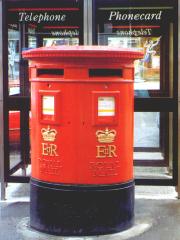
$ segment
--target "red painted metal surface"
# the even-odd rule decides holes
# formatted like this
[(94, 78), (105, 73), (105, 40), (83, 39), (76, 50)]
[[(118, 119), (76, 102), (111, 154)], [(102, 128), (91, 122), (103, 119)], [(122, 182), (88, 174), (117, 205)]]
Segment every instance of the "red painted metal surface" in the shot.
[(20, 112), (18, 111), (10, 111), (9, 114), (9, 140), (10, 144), (20, 144)]
[(63, 46), (59, 47), (42, 48), (25, 51), (22, 55), (30, 60), (29, 72), (31, 84), (31, 110), (32, 114), (31, 123), (31, 139), (32, 177), (38, 180), (57, 183), (76, 184), (110, 184), (127, 182), (133, 179), (133, 89), (134, 67), (133, 62), (135, 59), (143, 57), (143, 53), (132, 50), (127, 50), (114, 48), (91, 46), (76, 46), (74, 47)]

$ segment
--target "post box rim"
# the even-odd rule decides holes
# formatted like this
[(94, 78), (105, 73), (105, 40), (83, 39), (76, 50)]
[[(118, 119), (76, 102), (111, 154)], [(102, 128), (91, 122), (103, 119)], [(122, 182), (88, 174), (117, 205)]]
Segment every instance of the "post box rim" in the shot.
[(22, 53), (23, 57), (29, 59), (38, 58), (42, 58), (46, 57), (51, 58), (57, 57), (55, 58), (119, 58), (134, 59), (138, 59), (142, 58), (144, 54), (142, 51), (131, 48), (125, 49), (127, 48), (122, 48), (106, 46), (54, 46), (50, 47), (43, 47), (32, 49), (27, 50)]

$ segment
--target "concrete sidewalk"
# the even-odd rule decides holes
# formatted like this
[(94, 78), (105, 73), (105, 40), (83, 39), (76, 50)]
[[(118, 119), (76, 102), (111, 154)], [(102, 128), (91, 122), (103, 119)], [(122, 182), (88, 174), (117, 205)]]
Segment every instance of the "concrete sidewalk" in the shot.
[(29, 228), (29, 184), (9, 184), (7, 191), (7, 201), (0, 201), (0, 239), (5, 240), (55, 240), (105, 240), (123, 240), (127, 239), (138, 240), (180, 240), (180, 200), (177, 200), (177, 196), (173, 187), (155, 187), (145, 186), (147, 187), (137, 186), (136, 189), (135, 214), (135, 226), (127, 231), (115, 234), (101, 236), (87, 237), (58, 237), (37, 232)]

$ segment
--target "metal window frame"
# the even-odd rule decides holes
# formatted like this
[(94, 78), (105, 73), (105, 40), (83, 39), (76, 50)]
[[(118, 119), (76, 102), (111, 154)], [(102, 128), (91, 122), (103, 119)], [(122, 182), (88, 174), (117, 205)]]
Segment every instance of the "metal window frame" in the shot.
[[(6, 184), (4, 178), (4, 158), (5, 160), (4, 153), (4, 139), (5, 141), (4, 131), (5, 127), (4, 126), (4, 86), (3, 79), (4, 75), (3, 66), (4, 65), (3, 58), (3, 25), (3, 21), (0, 21), (0, 125), (1, 133), (3, 133), (4, 134), (0, 134), (0, 173), (0, 199), (3, 200), (5, 199), (5, 188)], [(2, 17), (3, 9), (3, 2), (4, 1), (0, 0), (0, 17)]]
[[(177, 123), (179, 127), (177, 129), (178, 141), (177, 148), (180, 149), (180, 84), (179, 84), (177, 89), (178, 93), (178, 108), (177, 119)], [(178, 179), (177, 190), (178, 194), (178, 198), (180, 198), (180, 152), (179, 150), (177, 154), (178, 164), (178, 173), (179, 171)], [(177, 30), (178, 34), (178, 42), (180, 43), (180, 0), (178, 0), (178, 26)], [(180, 45), (179, 43), (178, 45), (178, 49), (177, 53), (178, 57), (178, 66), (180, 66)], [(178, 81), (179, 80), (180, 82), (180, 71), (177, 70)]]

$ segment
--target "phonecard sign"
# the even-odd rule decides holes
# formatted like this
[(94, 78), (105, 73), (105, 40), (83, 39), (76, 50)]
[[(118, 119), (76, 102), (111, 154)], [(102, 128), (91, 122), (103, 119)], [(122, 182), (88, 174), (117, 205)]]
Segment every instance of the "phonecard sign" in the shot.
[(98, 116), (115, 116), (115, 98), (113, 97), (98, 97)]
[(43, 96), (42, 101), (42, 111), (43, 115), (54, 115), (55, 111), (54, 113), (54, 96)]

